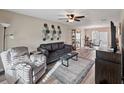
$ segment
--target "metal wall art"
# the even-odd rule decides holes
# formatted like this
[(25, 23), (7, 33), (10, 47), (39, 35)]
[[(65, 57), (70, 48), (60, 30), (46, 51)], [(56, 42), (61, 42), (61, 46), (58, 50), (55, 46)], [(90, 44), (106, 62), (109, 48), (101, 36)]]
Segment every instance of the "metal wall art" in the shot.
[(47, 41), (45, 40), (49, 39), (49, 35), (50, 31), (47, 24), (44, 24), (43, 33), (43, 41)]
[(58, 30), (57, 40), (59, 40), (61, 37), (61, 32), (62, 34), (60, 26), (57, 26)]
[(51, 33), (52, 35), (51, 40), (54, 40), (56, 37), (56, 31), (54, 25), (51, 25), (52, 30)]
[(49, 30), (49, 28), (47, 24), (45, 22), (43, 30), (43, 41), (50, 40), (56, 40), (54, 39), (59, 40), (60, 40), (62, 32), (61, 33), (61, 29), (60, 26), (57, 26), (57, 30), (55, 30), (55, 26), (53, 25), (51, 25), (51, 30)]

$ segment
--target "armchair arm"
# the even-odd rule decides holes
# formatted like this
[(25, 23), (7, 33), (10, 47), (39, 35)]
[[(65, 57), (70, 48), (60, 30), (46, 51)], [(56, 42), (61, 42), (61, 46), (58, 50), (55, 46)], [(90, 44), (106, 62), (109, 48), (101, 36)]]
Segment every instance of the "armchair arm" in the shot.
[(37, 47), (37, 51), (39, 51), (43, 54), (48, 57), (49, 53), (48, 50), (44, 49), (39, 47), (38, 49)]
[(36, 54), (32, 55), (31, 54), (30, 58), (32, 62), (34, 65), (39, 67), (40, 66), (44, 63), (46, 63), (46, 56), (43, 54), (38, 54), (34, 55)]
[(72, 50), (72, 45), (65, 44), (65, 48), (68, 48), (71, 52)]
[[(16, 66), (15, 67), (15, 71), (16, 77), (17, 77), (19, 82), (24, 83), (30, 83), (28, 84), (33, 83), (33, 77), (32, 72), (32, 68), (31, 64), (30, 64), (27, 62), (21, 62), (23, 63), (19, 63), (13, 66)], [(14, 68), (14, 67), (13, 67), (13, 68)]]
[(5, 52), (0, 53), (1, 60), (3, 64), (5, 71), (7, 69), (11, 69), (12, 65), (13, 64), (9, 64), (11, 63), (8, 57), (9, 56), (9, 52), (7, 51), (3, 51)]

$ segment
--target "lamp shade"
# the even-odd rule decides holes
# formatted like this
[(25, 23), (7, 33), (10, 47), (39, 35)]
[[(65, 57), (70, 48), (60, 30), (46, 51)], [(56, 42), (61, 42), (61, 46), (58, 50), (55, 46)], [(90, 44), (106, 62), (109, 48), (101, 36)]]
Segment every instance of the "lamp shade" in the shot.
[(11, 25), (7, 23), (0, 23), (0, 25), (2, 25), (4, 27), (9, 27)]

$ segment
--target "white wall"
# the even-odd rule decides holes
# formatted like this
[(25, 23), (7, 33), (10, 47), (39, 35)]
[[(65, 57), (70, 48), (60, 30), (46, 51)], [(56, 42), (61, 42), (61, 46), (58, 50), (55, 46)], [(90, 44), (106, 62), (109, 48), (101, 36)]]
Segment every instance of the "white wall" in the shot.
[(2, 51), (3, 41), (3, 28), (0, 24), (0, 53)]
[[(14, 34), (14, 40), (13, 40), (8, 37), (6, 42), (7, 48), (7, 49), (12, 47), (21, 46), (26, 46), (28, 47), (30, 51), (35, 50), (36, 50), (38, 46), (42, 43), (58, 42), (63, 41), (66, 43), (71, 44), (71, 26), (62, 24), (63, 23), (54, 22), (42, 19), (40, 19), (32, 17), (19, 14), (18, 14), (11, 12), (0, 10), (0, 21), (5, 22), (10, 24), (10, 26), (7, 30), (7, 32), (6, 36), (8, 36), (8, 34)], [(61, 40), (57, 41), (59, 40), (50, 41), (52, 40), (43, 41), (42, 38), (43, 38), (42, 36), (43, 24), (46, 23), (47, 23), (50, 28), (52, 24), (56, 26), (54, 27), (60, 26), (62, 31), (62, 36)]]
[(84, 45), (85, 33), (84, 28), (77, 28), (80, 29), (81, 33), (81, 47), (84, 47)]
[[(0, 25), (0, 54), (2, 51), (2, 45), (3, 47), (2, 43), (3, 44), (2, 40), (3, 42), (3, 29)], [(1, 60), (1, 56), (0, 59), (0, 69), (4, 68), (3, 67), (2, 61)]]

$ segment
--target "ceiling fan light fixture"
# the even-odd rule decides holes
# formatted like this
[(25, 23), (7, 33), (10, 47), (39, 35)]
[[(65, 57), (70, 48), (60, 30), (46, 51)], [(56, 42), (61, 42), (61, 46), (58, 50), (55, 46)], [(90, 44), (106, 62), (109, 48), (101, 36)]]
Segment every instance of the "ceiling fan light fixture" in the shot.
[(69, 14), (65, 15), (68, 16), (66, 18), (62, 18), (59, 20), (66, 19), (66, 22), (74, 23), (72, 22), (76, 21), (80, 22), (81, 21), (80, 18), (85, 18), (85, 16), (75, 16), (75, 14)]
[(73, 19), (69, 19), (69, 20), (67, 21), (71, 23), (75, 21)]

